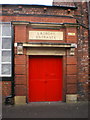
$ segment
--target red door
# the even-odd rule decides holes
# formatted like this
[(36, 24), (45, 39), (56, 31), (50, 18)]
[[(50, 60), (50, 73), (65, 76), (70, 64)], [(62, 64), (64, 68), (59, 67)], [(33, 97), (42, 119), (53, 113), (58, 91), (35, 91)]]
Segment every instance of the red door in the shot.
[(29, 60), (29, 101), (35, 102), (42, 101), (62, 101), (62, 58), (58, 57), (54, 57), (42, 56), (31, 56)]

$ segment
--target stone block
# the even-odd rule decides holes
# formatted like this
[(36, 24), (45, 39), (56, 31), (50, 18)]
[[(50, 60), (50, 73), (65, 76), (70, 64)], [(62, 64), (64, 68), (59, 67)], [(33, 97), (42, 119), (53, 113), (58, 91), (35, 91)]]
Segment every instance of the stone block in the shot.
[(26, 104), (26, 96), (16, 96), (15, 95), (14, 100), (15, 105), (22, 105)]
[(77, 94), (67, 94), (66, 97), (66, 103), (77, 103)]

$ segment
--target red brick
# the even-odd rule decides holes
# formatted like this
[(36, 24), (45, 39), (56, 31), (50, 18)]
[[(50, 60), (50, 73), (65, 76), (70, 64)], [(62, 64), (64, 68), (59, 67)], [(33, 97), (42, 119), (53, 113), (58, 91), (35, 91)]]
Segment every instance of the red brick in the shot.
[(74, 39), (70, 37), (68, 38), (67, 39), (67, 43), (77, 43), (77, 38), (75, 39), (74, 37)]
[[(88, 30), (82, 26), (78, 29), (77, 27), (68, 27), (60, 28), (60, 29), (62, 32), (64, 28), (64, 40), (62, 41), (43, 41), (44, 42), (48, 42), (65, 43), (78, 43), (78, 47), (75, 51), (75, 56), (69, 56), (67, 57), (67, 61), (65, 60), (63, 64), (64, 66), (63, 70), (64, 72), (64, 80), (67, 85), (67, 93), (77, 93), (74, 91), (77, 91), (77, 85), (76, 83), (78, 78), (78, 82), (86, 82), (88, 79), (88, 64), (87, 66), (88, 60), (82, 61), (84, 55), (85, 59), (88, 55), (88, 37), (87, 39), (88, 34)], [(86, 6), (84, 3), (77, 3), (78, 10), (71, 10), (70, 14), (67, 13), (67, 10), (50, 7), (50, 9), (48, 6), (48, 12), (44, 12), (44, 7), (42, 7), (38, 6), (37, 8), (33, 6), (22, 6), (22, 10), (20, 11), (18, 10), (19, 6), (3, 6), (3, 11), (5, 14), (2, 16), (0, 18), (2, 22), (21, 21), (35, 22), (52, 23), (77, 23), (76, 19), (74, 18), (66, 17), (44, 16), (38, 17), (38, 15), (62, 15), (69, 16), (76, 15), (79, 23), (85, 24), (85, 26), (88, 26), (88, 17), (86, 17), (88, 12), (85, 12)], [(26, 80), (27, 68), (24, 67), (27, 67), (27, 63), (28, 64), (24, 55), (19, 56), (18, 57), (16, 48), (13, 50), (15, 50), (14, 54), (16, 55), (15, 62), (15, 84), (18, 84), (15, 88), (16, 95), (27, 95), (26, 89)], [(33, 42), (28, 40), (28, 25), (13, 25), (15, 26), (14, 28), (15, 42), (16, 42)], [(9, 95), (11, 91), (11, 85), (5, 85), (7, 84), (3, 85), (3, 91), (4, 95)], [(74, 33), (77, 35), (73, 36), (68, 35), (68, 31), (70, 33)], [(23, 14), (23, 13), (27, 15), (28, 13), (28, 16), (22, 16), (18, 14)], [(83, 16), (81, 16), (81, 18), (80, 20), (80, 16), (79, 16), (79, 20), (77, 15), (79, 15), (81, 15), (83, 12)], [(86, 88), (85, 84), (83, 87), (83, 90), (87, 89)], [(26, 48), (24, 48), (24, 54), (26, 54)], [(16, 12), (15, 9), (17, 8), (18, 13), (14, 13)], [(33, 41), (34, 42), (42, 42), (42, 41), (37, 41)], [(76, 60), (76, 56), (78, 57), (78, 61)], [(33, 16), (29, 16), (29, 14), (32, 14)], [(37, 29), (33, 29), (32, 27), (32, 30), (39, 30)], [(34, 14), (36, 14), (37, 16), (34, 16)], [(22, 86), (20, 85), (21, 83), (22, 85)], [(4, 15), (6, 14), (6, 16)], [(8, 15), (9, 13), (9, 17)], [(30, 25), (29, 27), (31, 27)], [(68, 53), (70, 52), (66, 52)], [(70, 54), (66, 54), (68, 55)], [(78, 63), (78, 67), (77, 65)], [(26, 93), (24, 93), (25, 91)], [(5, 12), (6, 10), (6, 13)], [(77, 37), (78, 35), (78, 38)], [(77, 41), (78, 39), (78, 42)], [(83, 48), (85, 49), (82, 49)]]
[(67, 64), (77, 64), (77, 57), (75, 56), (67, 56)]
[(26, 42), (26, 25), (16, 25), (15, 28), (15, 42)]
[(67, 94), (77, 94), (77, 84), (67, 84)]
[(27, 81), (27, 79), (26, 75), (15, 75), (15, 84), (19, 84), (26, 85)]
[(76, 75), (77, 73), (77, 65), (67, 65), (67, 75)]
[(16, 56), (17, 52), (17, 48), (14, 47), (14, 53)]
[[(40, 17), (32, 16), (34, 17), (30, 16), (17, 16), (19, 17), (14, 16), (6, 17), (8, 16), (3, 16), (3, 19), (1, 20), (5, 21), (9, 21), (8, 22), (17, 20), (15, 21), (27, 21), (31, 22), (29, 21), (34, 22), (46, 22), (51, 23), (49, 22), (55, 23), (53, 22), (60, 23), (74, 23), (77, 21), (73, 18), (57, 18), (57, 19), (54, 17), (52, 17), (52, 19), (48, 17), (44, 16), (46, 17)], [(17, 27), (17, 29), (18, 29), (18, 28)]]
[[(67, 28), (66, 29), (66, 35), (67, 43), (77, 43), (77, 32), (75, 27), (69, 27)], [(75, 35), (68, 35), (68, 33), (75, 33)]]
[(15, 85), (15, 95), (18, 96), (26, 96), (27, 94), (27, 90), (25, 85)]
[(22, 74), (26, 74), (27, 73), (26, 69), (26, 65), (16, 65), (15, 68), (15, 74), (19, 74), (18, 75)]
[(73, 83), (71, 84), (76, 83), (77, 83), (77, 76), (75, 75), (68, 75), (67, 78), (67, 83)]
[(11, 82), (9, 81), (3, 81), (2, 84), (2, 96), (5, 97), (11, 95)]
[(26, 64), (26, 55), (15, 55), (15, 64), (18, 64), (20, 65), (23, 64), (21, 65)]

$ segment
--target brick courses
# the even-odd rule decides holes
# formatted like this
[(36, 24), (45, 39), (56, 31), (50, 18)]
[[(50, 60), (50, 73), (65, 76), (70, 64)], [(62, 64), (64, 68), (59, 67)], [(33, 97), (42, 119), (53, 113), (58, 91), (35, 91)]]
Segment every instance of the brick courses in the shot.
[(0, 94), (2, 91), (2, 101), (4, 102), (5, 101), (5, 97), (11, 95), (11, 81), (3, 81), (1, 82), (0, 80), (0, 84), (2, 84), (1, 87), (2, 85), (2, 90), (0, 90)]
[[(63, 66), (64, 66), (64, 75), (63, 79), (64, 79), (66, 86), (65, 85), (66, 89), (64, 87), (64, 93), (67, 94), (79, 94), (79, 99), (87, 99), (87, 93), (88, 69), (88, 31), (84, 26), (88, 27), (87, 14), (87, 10), (86, 3), (77, 3), (78, 9), (76, 10), (71, 10), (70, 14), (69, 12), (68, 14), (67, 9), (61, 9), (58, 7), (50, 7), (40, 6), (12, 5), (13, 6), (10, 5), (2, 6), (2, 18), (0, 15), (0, 17), (2, 20), (2, 22), (21, 21), (35, 22), (52, 23), (77, 23), (78, 20), (78, 23), (83, 24), (79, 27), (66, 27), (62, 29), (62, 28), (60, 29), (64, 31), (65, 35), (64, 41), (47, 41), (50, 42), (57, 42), (76, 43), (77, 45), (77, 49), (74, 51), (76, 52), (75, 56), (70, 56), (68, 53), (66, 57), (65, 55)], [(14, 52), (15, 56), (14, 60), (15, 72), (15, 95), (20, 96), (18, 95), (25, 96), (23, 95), (27, 96), (28, 82), (28, 56), (25, 55), (26, 51), (26, 49), (24, 49), (24, 55), (17, 55), (17, 50), (15, 47)], [(31, 28), (26, 25), (15, 25), (15, 28), (13, 25), (14, 31), (14, 41), (15, 43), (20, 42), (27, 42), (29, 41), (27, 35), (28, 37), (28, 30), (33, 28)], [(6, 89), (8, 88), (8, 84), (7, 86), (4, 90), (3, 95), (6, 96), (10, 94), (11, 94), (11, 88), (8, 89), (8, 92)], [(75, 33), (75, 36), (71, 36), (66, 33)], [(46, 12), (45, 10), (46, 8)], [(5, 92), (6, 90), (6, 94)]]
[[(89, 67), (88, 64), (89, 66), (88, 62), (89, 58), (88, 53), (88, 29), (87, 29), (89, 24), (88, 23), (88, 11), (89, 13), (88, 9), (87, 4), (86, 2), (79, 2), (81, 3), (76, 3), (76, 4), (78, 8), (79, 9), (75, 11), (75, 17), (78, 23), (80, 23), (82, 26), (77, 29), (78, 31), (78, 48), (77, 55), (79, 56), (78, 59), (78, 65), (77, 63), (78, 67), (78, 73), (77, 71), (78, 75), (78, 92), (80, 100), (82, 99), (85, 100), (83, 99), (88, 99), (88, 92), (87, 92), (88, 90), (88, 71), (89, 73), (88, 68)], [(83, 87), (86, 86), (87, 86), (87, 87)]]

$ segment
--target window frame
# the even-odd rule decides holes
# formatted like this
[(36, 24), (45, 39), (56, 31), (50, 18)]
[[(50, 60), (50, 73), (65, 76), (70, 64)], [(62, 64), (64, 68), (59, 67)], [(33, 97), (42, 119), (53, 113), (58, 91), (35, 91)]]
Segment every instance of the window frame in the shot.
[[(1, 35), (0, 38), (1, 39), (0, 42), (1, 42), (0, 49), (0, 56), (1, 54), (0, 58), (0, 80), (3, 79), (1, 80), (7, 81), (11, 81), (13, 78), (13, 68), (14, 70), (13, 65), (13, 48), (14, 50), (13, 45), (13, 31), (11, 22), (0, 22)], [(11, 31), (11, 35), (9, 36), (3, 36), (2, 33), (2, 24), (9, 24), (10, 26)], [(2, 46), (2, 39), (4, 38), (8, 39), (9, 37), (11, 40), (11, 48), (9, 49), (5, 48), (7, 49), (3, 49)], [(2, 52), (4, 51), (7, 52), (5, 51), (10, 51), (11, 53), (11, 59), (10, 57), (11, 61), (9, 62), (4, 61), (3, 63), (2, 58)], [(11, 71), (10, 74), (3, 74), (1, 73), (2, 71), (2, 65), (7, 65), (5, 64), (9, 65), (10, 63), (10, 67)]]

